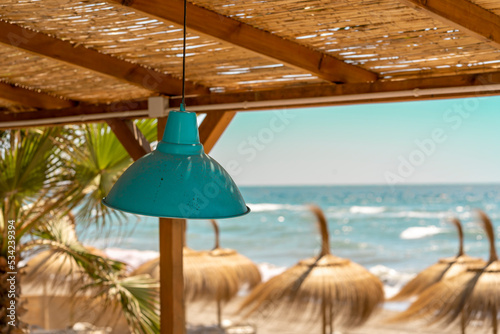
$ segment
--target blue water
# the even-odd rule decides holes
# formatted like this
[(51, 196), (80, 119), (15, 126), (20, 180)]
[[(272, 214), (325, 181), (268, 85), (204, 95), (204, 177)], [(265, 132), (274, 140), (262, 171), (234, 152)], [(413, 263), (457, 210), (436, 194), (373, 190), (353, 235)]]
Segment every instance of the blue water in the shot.
[[(480, 226), (475, 220), (474, 209), (479, 208), (487, 212), (493, 220), (496, 226), (500, 226), (500, 185), (424, 185), (391, 187), (385, 186), (265, 187), (242, 187), (241, 191), (252, 212), (246, 216), (220, 221), (222, 247), (235, 249), (259, 263), (269, 263), (279, 266), (289, 266), (301, 259), (313, 256), (319, 252), (320, 239), (314, 217), (304, 205), (310, 203), (316, 203), (325, 211), (329, 224), (332, 253), (342, 257), (347, 257), (369, 268), (379, 264), (406, 273), (415, 273), (442, 258), (455, 255), (458, 249), (456, 230), (445, 218), (455, 215), (463, 220), (466, 252), (470, 255), (486, 258), (488, 249), (486, 239)], [(130, 216), (126, 222), (108, 233), (96, 235), (86, 234), (86, 241), (100, 247), (110, 247), (140, 250), (158, 250), (158, 219)], [(187, 244), (195, 249), (209, 249), (213, 247), (213, 232), (209, 221), (188, 221)], [(500, 229), (496, 228), (498, 238)]]

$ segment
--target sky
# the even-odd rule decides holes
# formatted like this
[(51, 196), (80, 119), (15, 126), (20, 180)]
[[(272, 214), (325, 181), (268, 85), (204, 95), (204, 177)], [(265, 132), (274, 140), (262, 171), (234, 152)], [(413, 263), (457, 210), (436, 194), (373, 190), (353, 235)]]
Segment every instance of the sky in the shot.
[(477, 98), (391, 103), (264, 111), (239, 112), (235, 117), (210, 154), (228, 171), (238, 185), (311, 185), (424, 184), (463, 183), (500, 183), (500, 97)]

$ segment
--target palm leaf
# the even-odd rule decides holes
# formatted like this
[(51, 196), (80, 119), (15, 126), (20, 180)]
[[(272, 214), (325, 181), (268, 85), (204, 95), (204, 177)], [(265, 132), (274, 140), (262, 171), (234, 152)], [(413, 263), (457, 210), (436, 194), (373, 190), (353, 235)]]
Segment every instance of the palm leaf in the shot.
[[(35, 283), (41, 283), (40, 275), (44, 270), (51, 269), (53, 274), (65, 276), (71, 275), (74, 280), (56, 280), (57, 284), (62, 282), (76, 289), (75, 294), (91, 294), (93, 299), (103, 300), (103, 310), (110, 306), (120, 309), (133, 333), (158, 333), (159, 321), (158, 283), (148, 275), (126, 277), (125, 264), (100, 256), (90, 249), (83, 246), (77, 239), (74, 227), (67, 218), (48, 222), (33, 233), (37, 238), (23, 245), (24, 250), (40, 246), (50, 249), (51, 253), (46, 255), (42, 260), (47, 264), (32, 267), (28, 276)], [(67, 266), (67, 268), (49, 268), (54, 260), (56, 265)]]
[(87, 286), (86, 288), (96, 290), (95, 298), (102, 298), (106, 307), (119, 307), (128, 323), (132, 333), (154, 334), (159, 333), (159, 301), (158, 297), (159, 285), (157, 281), (148, 275), (142, 275), (127, 277), (122, 277), (115, 275), (104, 275), (99, 280), (95, 280), (93, 284)]
[[(93, 124), (84, 126), (80, 130), (83, 139), (75, 143), (68, 143), (65, 151), (71, 158), (71, 169), (75, 171), (75, 181), (82, 190), (78, 196), (77, 217), (79, 221), (88, 222), (96, 222), (102, 227), (110, 217), (120, 222), (126, 217), (122, 212), (110, 209), (102, 204), (102, 198), (106, 196), (118, 178), (132, 162), (130, 156), (112, 131), (110, 127), (105, 124)], [(142, 120), (137, 125), (148, 141), (152, 141), (156, 136), (156, 128), (154, 120)]]
[[(21, 213), (31, 211), (23, 209), (28, 205), (39, 204), (40, 199), (54, 198), (67, 199), (65, 195), (59, 196), (65, 189), (68, 176), (64, 171), (64, 159), (58, 158), (60, 151), (58, 145), (54, 145), (65, 132), (59, 128), (48, 128), (50, 129), (11, 130), (2, 132), (2, 142), (7, 145), (0, 147), (0, 194), (2, 198), (0, 205), (2, 216), (0, 227), (3, 233), (0, 239), (0, 246), (3, 253), (6, 249), (5, 236), (5, 222), (12, 219), (16, 221), (16, 237), (18, 241), (39, 219), (32, 221), (26, 216), (21, 217)], [(44, 211), (41, 205), (37, 205), (38, 214), (41, 212), (48, 213), (51, 209)], [(59, 205), (64, 207), (62, 200)], [(41, 215), (34, 215), (40, 219)]]

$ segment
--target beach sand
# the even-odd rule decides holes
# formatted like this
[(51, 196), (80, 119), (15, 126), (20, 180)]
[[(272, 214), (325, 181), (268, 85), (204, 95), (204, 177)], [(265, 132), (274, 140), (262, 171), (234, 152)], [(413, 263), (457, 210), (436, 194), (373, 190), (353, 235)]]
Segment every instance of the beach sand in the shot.
[[(45, 327), (44, 324), (48, 324), (47, 329), (66, 329), (76, 322), (89, 322), (100, 327), (112, 327), (112, 334), (125, 334), (129, 333), (127, 325), (124, 319), (116, 319), (116, 315), (104, 312), (97, 306), (88, 312), (89, 308), (85, 307), (85, 312), (78, 306), (89, 301), (81, 300), (72, 305), (69, 298), (61, 296), (45, 297), (38, 295), (25, 296), (27, 313), (23, 317), (24, 321), (30, 324)], [(258, 334), (290, 334), (321, 333), (320, 321), (312, 323), (303, 322), (269, 316), (265, 319), (256, 317), (247, 319), (243, 319), (235, 313), (244, 297), (237, 297), (223, 308), (223, 324), (244, 325), (252, 325)], [(377, 313), (373, 315), (367, 323), (360, 327), (352, 329), (337, 329), (334, 334), (395, 334), (414, 333), (427, 334), (450, 333), (461, 333), (457, 327), (452, 327), (446, 330), (435, 328), (429, 328), (417, 323), (387, 324), (385, 320), (397, 312), (381, 308)], [(223, 333), (216, 328), (216, 308), (215, 303), (206, 304), (198, 303), (188, 303), (186, 313), (188, 328), (187, 334), (210, 334)], [(484, 329), (469, 327), (466, 333), (491, 333)], [(234, 328), (226, 332), (233, 334), (248, 334), (253, 332), (238, 331)]]
[[(269, 317), (265, 319), (254, 319), (251, 317), (245, 320), (235, 314), (243, 297), (238, 297), (224, 307), (222, 319), (226, 323), (231, 322), (234, 324), (251, 324), (257, 329), (256, 333), (261, 334), (290, 334), (321, 333), (321, 325), (320, 321), (310, 324), (303, 322), (298, 322), (291, 319), (278, 319)], [(381, 309), (371, 317), (369, 321), (359, 328), (349, 329), (337, 329), (334, 334), (393, 334), (414, 333), (427, 334), (450, 333), (459, 333), (459, 328), (452, 328), (445, 330), (437, 328), (428, 328), (415, 323), (409, 324), (388, 324), (383, 321), (397, 312)], [(187, 311), (187, 320), (190, 326), (213, 326), (216, 322), (216, 310), (215, 305), (206, 305), (198, 303), (194, 304), (189, 304)], [(479, 333), (472, 329), (468, 333)], [(203, 334), (203, 331), (198, 332)], [(208, 331), (205, 333), (212, 333)]]
[(78, 297), (72, 296), (64, 288), (52, 287), (35, 287), (28, 285), (24, 285), (22, 289), (23, 295), (21, 302), (26, 311), (21, 315), (21, 320), (29, 325), (39, 328), (58, 330), (70, 328), (77, 322), (91, 323), (97, 327), (112, 327), (112, 334), (124, 334), (129, 333), (127, 324), (124, 318), (115, 310), (109, 307), (105, 309), (102, 304), (98, 300), (81, 296)]

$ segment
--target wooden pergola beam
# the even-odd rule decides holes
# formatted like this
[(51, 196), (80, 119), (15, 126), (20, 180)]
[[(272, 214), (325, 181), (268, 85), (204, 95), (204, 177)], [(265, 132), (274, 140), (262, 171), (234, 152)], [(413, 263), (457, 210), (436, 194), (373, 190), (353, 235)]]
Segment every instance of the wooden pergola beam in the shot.
[(135, 123), (130, 120), (124, 119), (120, 119), (116, 118), (106, 120), (106, 122), (110, 127), (120, 142), (129, 154), (133, 159), (134, 161), (139, 159), (144, 155), (151, 152), (151, 147), (149, 143), (142, 133), (138, 128)]
[(500, 17), (492, 12), (478, 5), (467, 0), (399, 0), (403, 3), (419, 10), (422, 10), (432, 17), (453, 27), (454, 27), (467, 34), (486, 41), (495, 47), (500, 49)]
[[(215, 113), (220, 113), (222, 109), (217, 105), (233, 104), (239, 104), (239, 107), (224, 109), (226, 111), (247, 111), (291, 107), (342, 105), (366, 103), (412, 101), (421, 100), (483, 96), (500, 95), (500, 89), (491, 86), (500, 84), (500, 71), (491, 73), (473, 74), (395, 81), (379, 81), (372, 83), (366, 83), (335, 85), (322, 85), (237, 93), (215, 93), (186, 98), (186, 104), (189, 110), (210, 114)], [(46, 125), (77, 123), (65, 121), (63, 117), (87, 116), (86, 121), (100, 121), (111, 118), (124, 118), (122, 112), (136, 112), (141, 114), (128, 118), (148, 118), (148, 100), (142, 101), (124, 101), (109, 105), (83, 105), (57, 110), (41, 110), (33, 112), (12, 112), (8, 111), (0, 112), (0, 128), (4, 129), (9, 127), (6, 122), (17, 122), (21, 124), (25, 121), (31, 121), (35, 120)], [(342, 97), (341, 101), (333, 101), (321, 103), (306, 102), (308, 98), (321, 98), (323, 97)], [(181, 102), (179, 98), (170, 98), (169, 102), (170, 108), (178, 108)], [(286, 104), (291, 100), (299, 100), (304, 99), (304, 104)], [(262, 102), (261, 106), (257, 107), (243, 102)], [(428, 89), (436, 89), (434, 94), (421, 94)], [(439, 89), (456, 89), (456, 92), (443, 92)], [(403, 96), (397, 96), (401, 91), (412, 92)], [(460, 88), (467, 88), (467, 91), (460, 92)], [(107, 117), (93, 118), (103, 114)], [(275, 101), (284, 101), (276, 106)], [(384, 93), (384, 97), (376, 96), (380, 93)], [(207, 108), (211, 110), (200, 110), (196, 108)], [(18, 127), (25, 127), (30, 125), (19, 125)]]
[[(181, 80), (168, 74), (164, 73), (102, 53), (79, 44), (71, 43), (43, 33), (21, 27), (15, 24), (0, 20), (0, 43), (6, 44), (44, 56), (59, 60), (65, 62), (97, 72), (137, 85), (146, 89), (168, 95), (181, 95)], [(186, 86), (187, 94), (197, 94), (208, 93), (208, 88), (187, 81)]]
[[(91, 104), (81, 103), (76, 106), (59, 109), (46, 109), (29, 112), (22, 112), (0, 111), (0, 125), (5, 122), (18, 122), (34, 120), (53, 120), (47, 125), (73, 124), (86, 121), (85, 117), (90, 118), (94, 116), (106, 115), (106, 117), (98, 118), (101, 121), (111, 118), (125, 118), (122, 114), (124, 112), (139, 111), (143, 110), (144, 117), (131, 117), (134, 118), (145, 118), (148, 113), (148, 100), (143, 100), (139, 101), (122, 101), (109, 104)], [(74, 117), (76, 121), (64, 121), (68, 117)]]
[[(198, 32), (255, 52), (272, 59), (307, 71), (331, 82), (369, 82), (377, 80), (377, 74), (357, 66), (348, 64), (334, 57), (297, 43), (280, 37), (272, 33), (254, 27), (250, 25), (207, 9), (188, 3), (187, 8), (187, 26)], [(123, 3), (133, 8), (154, 16), (179, 24), (183, 24), (183, 0), (138, 0), (130, 1), (112, 0), (116, 2)]]
[(210, 152), (224, 132), (234, 117), (237, 112), (231, 111), (226, 112), (222, 111), (220, 112), (214, 112), (207, 114), (205, 118), (201, 124), (199, 128), (200, 141), (203, 143), (204, 149), (207, 154)]
[(72, 107), (77, 103), (69, 100), (65, 100), (57, 97), (18, 86), (15, 86), (4, 82), (0, 82), (0, 98), (6, 99), (10, 101), (15, 102), (27, 107), (30, 107), (46, 109), (52, 109)]

